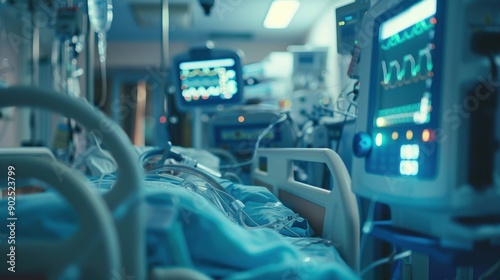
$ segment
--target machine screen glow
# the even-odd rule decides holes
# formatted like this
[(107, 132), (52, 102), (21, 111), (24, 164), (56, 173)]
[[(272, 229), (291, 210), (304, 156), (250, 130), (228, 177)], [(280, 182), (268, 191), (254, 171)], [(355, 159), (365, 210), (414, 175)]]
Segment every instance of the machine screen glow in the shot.
[(430, 122), (432, 106), (432, 95), (430, 91), (433, 75), (433, 64), (432, 51), (435, 47), (433, 43), (436, 23), (436, 0), (423, 0), (402, 13), (381, 24), (379, 33), (378, 76), (379, 85), (376, 87), (377, 101), (374, 119), (374, 127), (389, 127), (407, 124), (425, 124)]
[(372, 94), (370, 100), (369, 130), (374, 144), (366, 161), (366, 172), (388, 176), (411, 176), (421, 178), (433, 178), (436, 174), (437, 154), (438, 146), (433, 135), (439, 127), (440, 84), (442, 63), (439, 54), (442, 50), (442, 45), (436, 34), (440, 34), (442, 26), (438, 23), (443, 19), (438, 0), (423, 0), (419, 1), (401, 1), (401, 12), (394, 14), (391, 10), (380, 16), (379, 25), (375, 28), (371, 66), (372, 72), (370, 89)]
[(230, 58), (219, 59), (200, 61), (194, 61), (179, 63), (180, 70), (181, 90), (183, 101), (193, 104), (194, 103), (224, 103), (232, 99), (238, 92), (238, 87), (235, 66), (235, 60)]

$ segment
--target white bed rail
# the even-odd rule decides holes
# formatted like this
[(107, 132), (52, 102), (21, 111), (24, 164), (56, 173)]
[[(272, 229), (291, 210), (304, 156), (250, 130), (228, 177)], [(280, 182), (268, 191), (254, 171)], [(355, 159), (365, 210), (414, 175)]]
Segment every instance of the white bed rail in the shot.
[[(120, 255), (117, 235), (112, 218), (103, 199), (85, 185), (86, 179), (69, 168), (55, 161), (31, 156), (12, 156), (0, 155), (0, 167), (3, 172), (1, 176), (3, 183), (14, 182), (14, 184), (9, 184), (8, 193), (12, 194), (8, 200), (8, 205), (14, 206), (13, 210), (3, 209), (6, 213), (12, 211), (15, 215), (16, 183), (21, 179), (37, 179), (55, 188), (74, 208), (79, 218), (79, 230), (68, 239), (57, 241), (29, 240), (15, 239), (15, 228), (17, 217), (7, 219), (6, 223), (15, 225), (8, 235), (14, 237), (14, 242), (5, 242), (0, 245), (2, 267), (12, 268), (11, 272), (6, 269), (1, 272), (0, 278), (7, 276), (9, 277), (36, 275), (44, 279), (61, 279), (71, 277), (67, 269), (80, 262), (93, 268), (92, 271), (82, 274), (95, 279), (110, 279), (114, 271), (120, 271)], [(7, 179), (8, 171), (12, 171), (11, 180)], [(18, 191), (21, 186), (17, 186)]]
[[(351, 180), (348, 172), (342, 160), (334, 151), (329, 149), (303, 148), (280, 148), (276, 149), (259, 149), (252, 168), (252, 177), (256, 183), (267, 187), (287, 206), (309, 220), (316, 232), (320, 232), (322, 237), (333, 242), (343, 259), (354, 271), (358, 271), (357, 262), (359, 252), (360, 228), (357, 201), (351, 189)], [(325, 163), (333, 179), (333, 187), (331, 191), (295, 181), (292, 166), (293, 161)], [(260, 170), (259, 163), (262, 158), (267, 158), (266, 171)], [(323, 219), (318, 221), (318, 217)]]
[(138, 157), (128, 137), (119, 126), (102, 113), (83, 101), (52, 91), (28, 87), (11, 87), (0, 89), (0, 107), (19, 106), (36, 107), (50, 110), (75, 120), (88, 131), (93, 133), (102, 141), (116, 161), (118, 166), (118, 178), (116, 184), (104, 197), (109, 209), (115, 216), (115, 222), (118, 233), (122, 257), (122, 271), (139, 279), (146, 279), (145, 242), (145, 222), (143, 218), (144, 206), (141, 199), (140, 190), (143, 177), (143, 172), (138, 163)]

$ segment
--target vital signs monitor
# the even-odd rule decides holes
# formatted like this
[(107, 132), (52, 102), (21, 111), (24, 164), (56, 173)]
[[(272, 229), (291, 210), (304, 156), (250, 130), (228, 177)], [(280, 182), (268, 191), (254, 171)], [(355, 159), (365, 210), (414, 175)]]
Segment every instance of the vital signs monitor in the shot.
[(177, 104), (180, 109), (185, 111), (196, 108), (201, 108), (206, 110), (214, 108), (218, 105), (235, 105), (240, 104), (243, 100), (243, 87), (242, 68), (240, 58), (236, 51), (217, 49), (194, 49), (184, 54), (179, 55), (174, 59), (173, 68), (175, 77), (174, 78), (177, 84), (176, 93), (176, 98)]
[(496, 103), (497, 85), (496, 63), (493, 57), (498, 49), (491, 40), (477, 39), (486, 33), (494, 37), (500, 30), (500, 21), (496, 14), (500, 13), (500, 5), (497, 1), (447, 0), (400, 0), (396, 1), (380, 1), (369, 10), (365, 16), (359, 37), (361, 46), (359, 108), (357, 132), (352, 145), (356, 156), (353, 162), (353, 189), (357, 194), (390, 205), (393, 225), (439, 237), (443, 240), (476, 241), (500, 236), (499, 228), (488, 227), (494, 219), (500, 215), (499, 154), (497, 145), (499, 137), (499, 115)]

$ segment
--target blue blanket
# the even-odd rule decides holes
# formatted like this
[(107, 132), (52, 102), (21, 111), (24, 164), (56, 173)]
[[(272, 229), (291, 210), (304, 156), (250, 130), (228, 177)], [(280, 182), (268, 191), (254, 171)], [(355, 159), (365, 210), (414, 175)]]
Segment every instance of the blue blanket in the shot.
[[(230, 279), (356, 279), (356, 277), (338, 255), (335, 249), (314, 239), (285, 237), (274, 230), (267, 228), (259, 228), (247, 229), (231, 221), (217, 208), (207, 201), (204, 197), (171, 183), (160, 181), (146, 181), (143, 194), (147, 207), (147, 261), (149, 267), (174, 265), (172, 253), (167, 238), (175, 224), (181, 230), (185, 240), (185, 248), (189, 253), (193, 266), (198, 270), (215, 278)], [(16, 231), (18, 240), (25, 238), (36, 238), (57, 239), (69, 236), (76, 230), (77, 220), (75, 212), (53, 191), (39, 194), (18, 196), (16, 209), (18, 220)], [(245, 204), (245, 210), (258, 223), (266, 223), (295, 214), (289, 209), (285, 207), (265, 188), (237, 185), (227, 181), (220, 181), (226, 190)], [(306, 221), (299, 217), (290, 224), (290, 230), (283, 232), (291, 236), (297, 235), (306, 237), (313, 234)], [(0, 219), (7, 219), (7, 210), (6, 199), (0, 202)], [(6, 233), (6, 228), (0, 228), (0, 234)], [(110, 184), (100, 184), (100, 188), (105, 188)]]

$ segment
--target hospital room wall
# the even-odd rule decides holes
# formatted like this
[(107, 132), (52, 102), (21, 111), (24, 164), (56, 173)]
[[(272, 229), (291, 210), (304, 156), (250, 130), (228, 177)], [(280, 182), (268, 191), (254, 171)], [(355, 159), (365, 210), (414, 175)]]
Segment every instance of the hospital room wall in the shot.
[(328, 47), (327, 62), (327, 75), (325, 78), (326, 87), (328, 92), (334, 100), (336, 99), (342, 90), (350, 80), (346, 74), (352, 56), (341, 55), (337, 53), (337, 45), (336, 12), (336, 8), (355, 2), (352, 0), (338, 0), (333, 2), (324, 12), (322, 16), (317, 20), (315, 24), (311, 29), (306, 40), (306, 44), (314, 46), (324, 46)]

